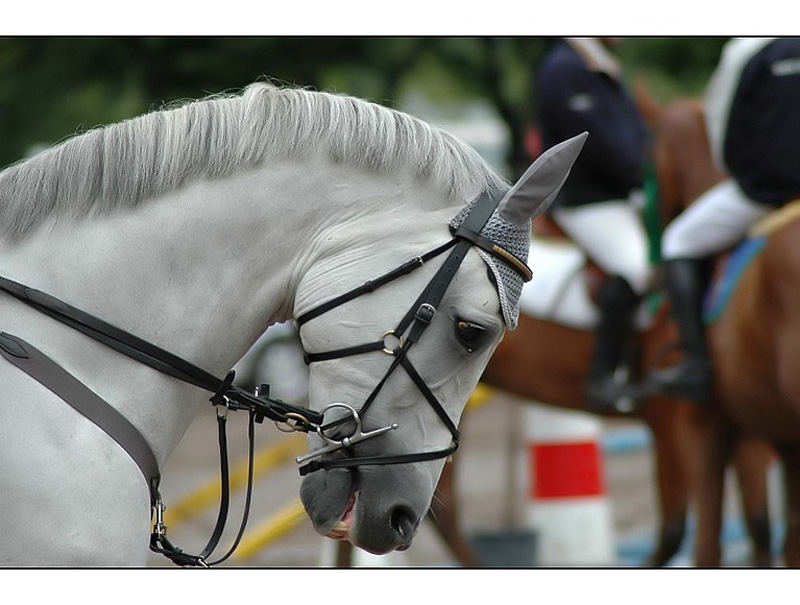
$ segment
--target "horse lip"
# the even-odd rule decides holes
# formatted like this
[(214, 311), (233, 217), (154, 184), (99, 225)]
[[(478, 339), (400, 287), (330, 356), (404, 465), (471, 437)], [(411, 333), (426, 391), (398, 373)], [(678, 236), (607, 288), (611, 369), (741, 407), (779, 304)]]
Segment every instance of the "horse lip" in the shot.
[(358, 494), (358, 489), (356, 488), (351, 495), (343, 512), (342, 517), (339, 521), (326, 535), (328, 537), (339, 540), (344, 540), (349, 538), (349, 532), (352, 525), (354, 510)]

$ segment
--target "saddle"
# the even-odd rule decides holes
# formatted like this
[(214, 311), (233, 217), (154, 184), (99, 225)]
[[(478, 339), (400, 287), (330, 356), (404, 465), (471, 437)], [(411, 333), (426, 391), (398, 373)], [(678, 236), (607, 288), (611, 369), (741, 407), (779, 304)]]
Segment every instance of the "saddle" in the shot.
[(746, 237), (731, 251), (723, 254), (717, 259), (703, 305), (703, 319), (706, 324), (713, 324), (721, 318), (743, 273), (764, 249), (768, 236), (794, 221), (800, 218), (800, 199), (789, 202), (768, 214), (750, 228)]

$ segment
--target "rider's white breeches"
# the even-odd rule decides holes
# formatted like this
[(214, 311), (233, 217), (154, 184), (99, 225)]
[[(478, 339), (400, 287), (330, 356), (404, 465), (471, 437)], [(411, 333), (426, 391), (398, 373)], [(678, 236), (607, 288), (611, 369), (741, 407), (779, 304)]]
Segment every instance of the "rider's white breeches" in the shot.
[(701, 195), (685, 210), (666, 227), (662, 239), (662, 255), (665, 260), (684, 258), (702, 258), (719, 252), (737, 243), (745, 234), (750, 226), (770, 212), (773, 207), (750, 200), (740, 189), (732, 178), (712, 187)]
[(625, 200), (592, 203), (574, 207), (555, 208), (550, 215), (575, 243), (582, 248), (593, 261), (608, 274), (623, 276), (637, 295), (645, 293), (650, 283), (651, 269), (648, 257), (648, 242), (642, 219), (639, 212), (630, 201)]

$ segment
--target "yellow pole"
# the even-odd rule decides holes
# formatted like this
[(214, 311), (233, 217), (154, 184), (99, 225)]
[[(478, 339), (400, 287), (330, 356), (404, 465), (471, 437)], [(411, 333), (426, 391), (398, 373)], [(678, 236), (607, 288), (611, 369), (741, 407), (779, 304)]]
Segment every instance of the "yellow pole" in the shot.
[(471, 395), (467, 403), (467, 409), (473, 409), (482, 405), (494, 395), (494, 389), (482, 383), (478, 383), (475, 389)]
[(305, 517), (305, 511), (300, 500), (297, 498), (246, 534), (240, 543), (234, 557), (235, 561), (243, 561), (248, 559), (268, 545), (296, 528)]

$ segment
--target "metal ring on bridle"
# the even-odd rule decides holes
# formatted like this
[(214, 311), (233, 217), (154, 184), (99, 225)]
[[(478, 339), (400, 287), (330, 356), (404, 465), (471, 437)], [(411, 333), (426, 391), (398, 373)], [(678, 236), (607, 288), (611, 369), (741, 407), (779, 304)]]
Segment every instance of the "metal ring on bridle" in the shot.
[(342, 408), (347, 410), (350, 414), (355, 424), (353, 432), (349, 435), (340, 440), (329, 438), (324, 432), (324, 428), (321, 423), (317, 428), (317, 434), (327, 443), (333, 445), (338, 445), (349, 446), (346, 442), (352, 436), (361, 433), (361, 420), (355, 408), (347, 404), (338, 402), (334, 402), (325, 407), (322, 411), (323, 417), (326, 412), (333, 408)]
[[(296, 458), (296, 463), (302, 463), (306, 461), (344, 448), (348, 448), (360, 442), (377, 436), (398, 428), (396, 423), (367, 432), (362, 431), (361, 419), (356, 409), (344, 403), (332, 403), (322, 410), (323, 415), (327, 410), (337, 407), (346, 409), (351, 415), (355, 425), (353, 432), (349, 435), (338, 440), (325, 435), (324, 430), (322, 425), (318, 425), (316, 428), (318, 436), (327, 444), (321, 448)], [(333, 421), (338, 424), (341, 421)]]
[[(280, 421), (275, 421), (275, 426), (282, 432), (287, 433), (291, 433), (299, 431), (301, 426), (307, 427), (310, 426), (309, 420), (303, 415), (293, 412), (287, 412), (285, 415), (285, 419)], [(291, 419), (295, 421), (294, 424), (290, 424)]]
[[(403, 348), (404, 344), (404, 339), (402, 335), (398, 336), (394, 330), (387, 330), (381, 337), (384, 343), (383, 352), (390, 355), (396, 355), (399, 350)], [(386, 346), (386, 340), (387, 336), (391, 336), (398, 340), (398, 345), (395, 349), (391, 349)]]

